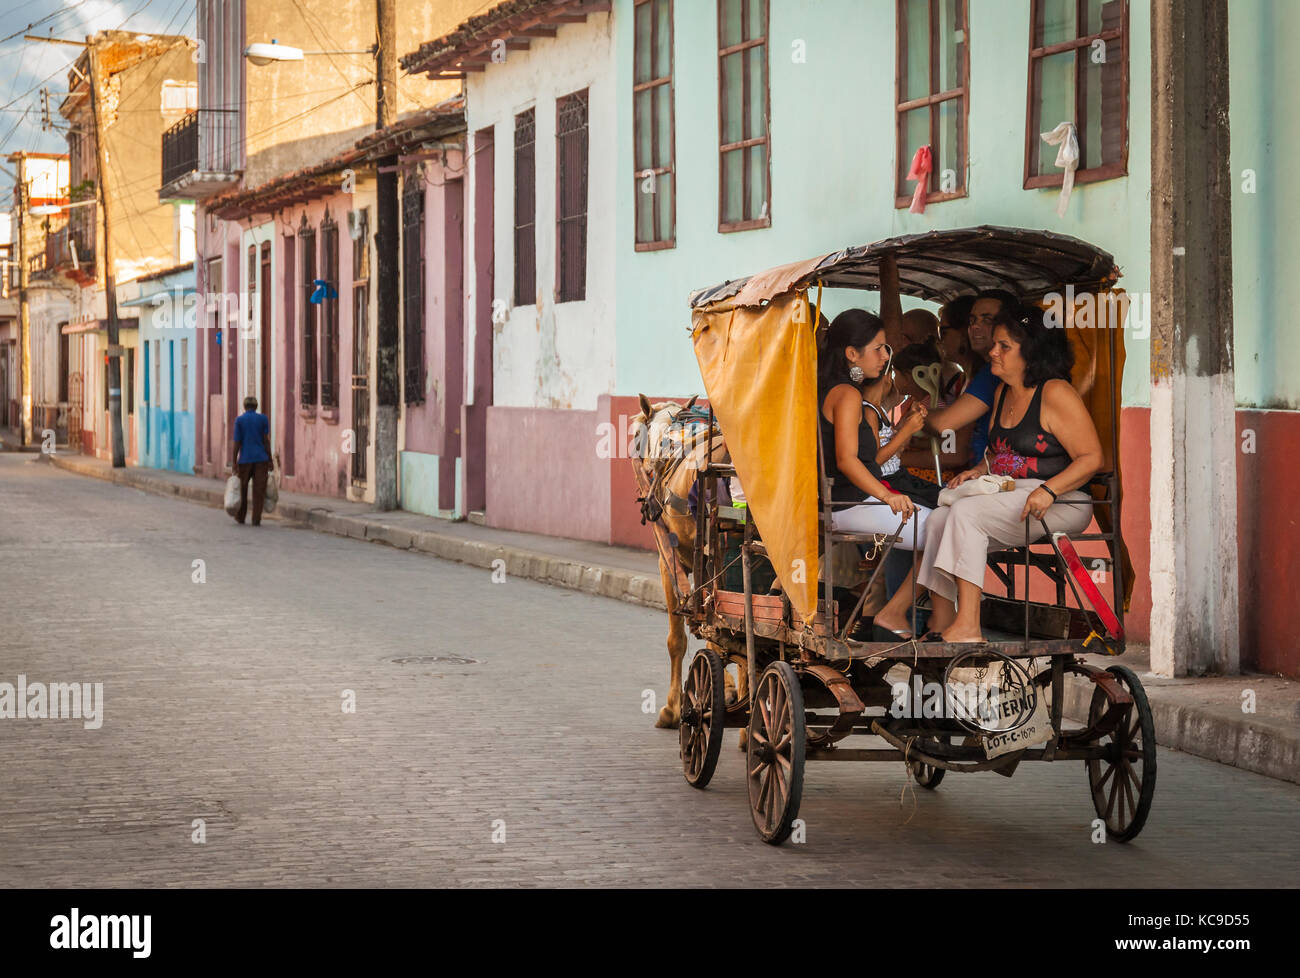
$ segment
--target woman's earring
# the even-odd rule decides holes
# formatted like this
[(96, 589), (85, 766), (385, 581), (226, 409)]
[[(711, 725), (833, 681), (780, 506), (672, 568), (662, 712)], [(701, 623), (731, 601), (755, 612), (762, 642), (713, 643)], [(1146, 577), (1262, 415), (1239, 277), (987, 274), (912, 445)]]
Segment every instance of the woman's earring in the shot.
[(850, 366), (849, 375), (852, 382), (856, 384), (861, 383), (865, 378), (865, 372), (861, 367), (855, 364)]

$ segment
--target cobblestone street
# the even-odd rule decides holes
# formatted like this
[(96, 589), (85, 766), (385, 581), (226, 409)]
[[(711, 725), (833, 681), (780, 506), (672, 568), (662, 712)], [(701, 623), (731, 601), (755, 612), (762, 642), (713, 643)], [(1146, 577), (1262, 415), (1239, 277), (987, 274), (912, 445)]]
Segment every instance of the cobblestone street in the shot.
[[(493, 584), (490, 572), (268, 521), (261, 529), (237, 525), (219, 511), (71, 475), (25, 456), (0, 454), (0, 682), (103, 682), (103, 727), (87, 730), (79, 720), (0, 719), (6, 773), (0, 799), (0, 880), (7, 886), (212, 886), (755, 885), (1185, 887), (1294, 885), (1300, 870), (1300, 786), (1163, 750), (1152, 815), (1132, 845), (1091, 843), (1092, 807), (1082, 764), (1025, 764), (1011, 781), (995, 775), (949, 776), (935, 793), (907, 790), (901, 764), (810, 764), (802, 809), (808, 841), (775, 849), (760, 842), (750, 821), (736, 736), (730, 732), (711, 788), (695, 792), (681, 778), (675, 733), (654, 729), (641, 698), (651, 687), (662, 704), (667, 674), (663, 613), (517, 579)], [(194, 819), (205, 820), (206, 842), (192, 842)], [(355, 692), (355, 714), (342, 709), (347, 690)]]

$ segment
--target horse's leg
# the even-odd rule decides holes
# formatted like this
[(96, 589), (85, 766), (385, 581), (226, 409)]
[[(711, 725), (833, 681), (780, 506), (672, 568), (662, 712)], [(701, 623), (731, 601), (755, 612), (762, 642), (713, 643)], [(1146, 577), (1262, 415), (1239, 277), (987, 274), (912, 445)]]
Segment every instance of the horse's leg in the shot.
[(687, 644), (684, 621), (677, 613), (678, 603), (673, 580), (675, 569), (670, 568), (661, 554), (659, 562), (663, 589), (668, 610), (670, 626), (667, 644), (670, 661), (670, 681), (666, 705), (659, 712), (655, 726), (661, 728), (677, 728), (680, 722), (681, 676), (683, 660)]
[[(737, 687), (736, 694), (739, 701), (747, 701), (749, 696), (749, 682), (747, 661), (740, 661), (737, 665)], [(747, 727), (741, 727), (739, 731), (738, 748), (743, 751), (747, 749), (748, 733)]]

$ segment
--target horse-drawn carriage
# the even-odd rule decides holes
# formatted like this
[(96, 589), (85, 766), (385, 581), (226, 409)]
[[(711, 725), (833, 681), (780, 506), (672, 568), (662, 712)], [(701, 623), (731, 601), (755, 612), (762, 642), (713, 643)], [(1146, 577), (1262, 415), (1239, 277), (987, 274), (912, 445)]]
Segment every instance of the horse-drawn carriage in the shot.
[[(919, 786), (935, 789), (948, 771), (1012, 774), (1021, 761), (1084, 761), (1096, 811), (1111, 837), (1122, 842), (1136, 837), (1147, 817), (1155, 785), (1156, 747), (1151, 711), (1138, 676), (1123, 666), (1100, 668), (1083, 660), (1084, 653), (1123, 653), (1122, 620), (1131, 574), (1119, 529), (1118, 423), (1126, 298), (1115, 286), (1119, 273), (1111, 256), (1080, 240), (1044, 232), (984, 227), (895, 238), (782, 267), (692, 294), (693, 340), (708, 398), (708, 414), (674, 426), (681, 405), (642, 406), (653, 447), (686, 430), (670, 463), (646, 458), (636, 468), (658, 545), (667, 603), (676, 618), (669, 640), (674, 685), (660, 725), (678, 725), (685, 780), (703, 789), (715, 771), (725, 727), (744, 728), (749, 802), (756, 828), (765, 842), (780, 843), (789, 836), (799, 811), (805, 763), (814, 760), (902, 761)], [(1004, 289), (1059, 316), (1076, 353), (1072, 382), (1085, 401), (1101, 439), (1106, 464), (1086, 488), (1093, 500), (1094, 526), (1071, 539), (1025, 522), (1025, 544), (988, 554), (989, 574), (1006, 596), (987, 594), (981, 607), (985, 643), (860, 640), (866, 589), (859, 595), (836, 584), (834, 550), (845, 543), (874, 550), (873, 581), (907, 526), (884, 538), (833, 530), (833, 503), (817, 412), (817, 333), (824, 289), (881, 290), (883, 262), (902, 294), (941, 303), (985, 289)], [(1067, 675), (1092, 685), (1085, 720), (1066, 719)], [(679, 680), (685, 644), (682, 624), (707, 642)], [(744, 488), (743, 506), (727, 496), (734, 479)], [(1107, 579), (1112, 585), (1113, 610), (1096, 586)], [(876, 745), (849, 748), (849, 737), (878, 738)], [(1100, 552), (1080, 558), (1074, 542)]]

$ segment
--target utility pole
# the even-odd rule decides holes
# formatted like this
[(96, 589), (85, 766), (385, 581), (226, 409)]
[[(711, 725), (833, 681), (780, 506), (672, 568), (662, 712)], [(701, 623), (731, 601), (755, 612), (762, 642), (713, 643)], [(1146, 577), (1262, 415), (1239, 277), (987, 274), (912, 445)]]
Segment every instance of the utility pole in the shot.
[(19, 344), (20, 424), (20, 440), (23, 447), (31, 444), (32, 434), (31, 362), (30, 319), (28, 288), (29, 277), (25, 243), (25, 228), (27, 208), (26, 188), (27, 161), (24, 157), (20, 163), (15, 188), (17, 200), (17, 229), (19, 272), (19, 318), (20, 340)]
[(1152, 11), (1151, 285), (1153, 302), (1151, 348), (1151, 671), (1160, 676), (1239, 672), (1239, 626), (1235, 400), (1233, 333), (1229, 103), (1229, 20), (1226, 0), (1153, 0)]
[[(397, 156), (391, 155), (377, 162), (377, 222), (376, 235), (378, 303), (377, 322), (375, 461), (375, 507), (381, 511), (397, 508), (397, 429), (401, 389), (398, 357), (400, 330), (399, 222)], [(397, 122), (396, 0), (376, 0), (378, 40), (377, 59), (377, 131)]]
[(102, 102), (99, 95), (98, 87), (101, 80), (98, 53), (93, 37), (87, 37), (86, 46), (89, 62), (89, 76), (96, 143), (99, 205), (103, 215), (103, 231), (102, 252), (105, 270), (108, 358), (108, 387), (112, 458), (112, 467), (125, 468), (124, 441), (121, 408), (121, 364), (122, 348), (119, 343), (119, 327), (117, 313), (114, 269), (111, 246), (110, 217), (106, 193), (108, 175), (106, 133)]

